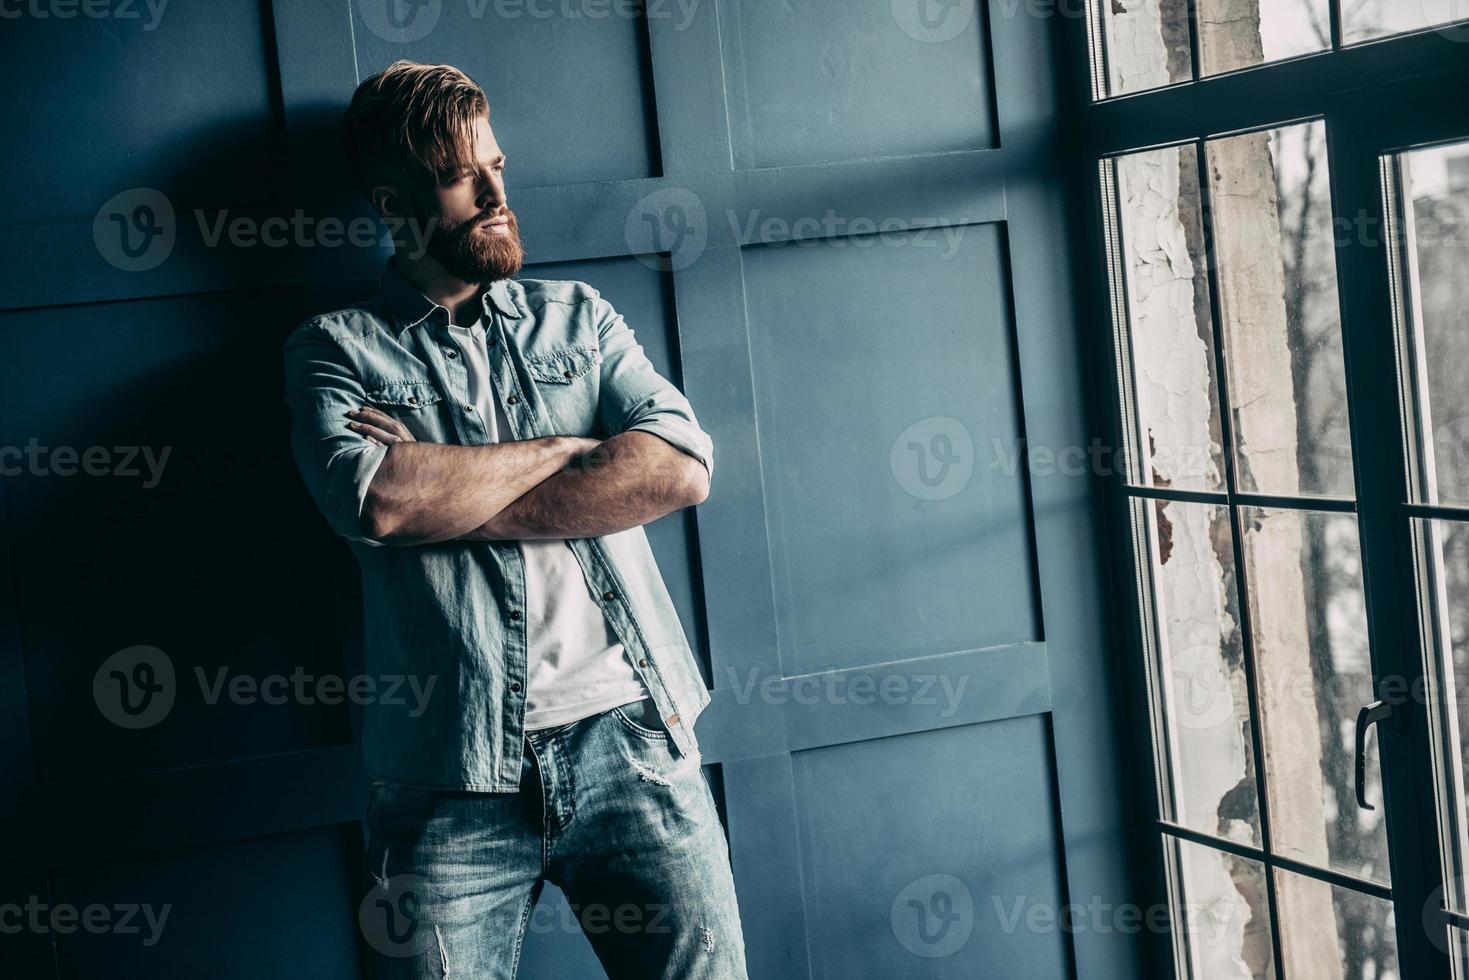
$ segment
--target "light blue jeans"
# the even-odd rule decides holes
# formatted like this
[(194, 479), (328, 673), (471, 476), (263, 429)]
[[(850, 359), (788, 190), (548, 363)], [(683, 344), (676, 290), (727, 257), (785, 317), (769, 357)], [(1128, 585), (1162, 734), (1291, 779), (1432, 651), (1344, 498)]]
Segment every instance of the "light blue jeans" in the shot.
[(509, 980), (515, 976), (526, 931), (546, 880), (557, 884), (610, 979), (622, 980), (746, 980), (743, 937), (725, 837), (699, 758), (678, 756), (648, 699), (562, 726), (528, 732), (519, 792), (497, 794), (417, 788), (374, 779), (366, 819), (367, 892), (359, 915), (374, 976), (383, 979)]

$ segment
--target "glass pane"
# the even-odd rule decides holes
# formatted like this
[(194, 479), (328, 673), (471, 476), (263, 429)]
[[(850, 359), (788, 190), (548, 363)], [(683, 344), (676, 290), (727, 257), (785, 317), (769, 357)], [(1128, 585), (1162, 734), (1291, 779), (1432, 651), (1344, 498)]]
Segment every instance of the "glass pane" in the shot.
[(1316, 122), (1211, 141), (1207, 145), (1216, 272), (1224, 331), (1228, 386), (1240, 491), (1285, 495), (1353, 496), (1353, 478), (1324, 123)]
[(1396, 158), (1400, 185), (1388, 212), (1395, 213), (1401, 245), (1398, 260), (1405, 295), (1399, 298), (1399, 318), (1406, 336), (1403, 367), (1406, 387), (1415, 405), (1417, 471), (1413, 480), (1415, 499), (1432, 503), (1469, 504), (1469, 384), (1469, 323), (1464, 314), (1469, 305), (1469, 264), (1464, 261), (1465, 248), (1469, 245), (1469, 144), (1463, 143), (1405, 152)]
[(1256, 673), (1272, 843), (1277, 853), (1360, 877), (1386, 882), (1389, 876), (1375, 737), (1370, 743), (1368, 799), (1377, 809), (1367, 812), (1356, 805), (1354, 779), (1354, 726), (1357, 709), (1373, 700), (1358, 534), (1355, 516), (1279, 509), (1242, 508), (1240, 512)]
[(1094, 70), (1101, 81), (1098, 87), (1102, 96), (1114, 96), (1161, 87), (1192, 79), (1187, 0), (1094, 0), (1090, 9), (1093, 27)]
[(1259, 819), (1248, 695), (1235, 578), (1235, 563), (1227, 509), (1216, 505), (1135, 499), (1134, 517), (1146, 522), (1143, 537), (1148, 550), (1141, 578), (1150, 584), (1156, 628), (1152, 658), (1154, 695), (1159, 710), (1154, 722), (1160, 753), (1160, 795), (1167, 818), (1201, 832), (1260, 847)]
[(1449, 954), (1455, 980), (1466, 980), (1469, 976), (1469, 932), (1451, 925), (1447, 930), (1445, 937), (1437, 938), (1436, 942), (1448, 944), (1446, 950)]
[(1342, 9), (1343, 41), (1349, 44), (1397, 33), (1417, 30), (1449, 23), (1469, 17), (1469, 9), (1462, 0), (1340, 0)]
[(1277, 868), (1274, 872), (1285, 976), (1290, 977), (1375, 978), (1379, 980), (1395, 980), (1399, 977), (1393, 908), (1390, 902), (1346, 888), (1336, 886)]
[(1164, 845), (1174, 905), (1173, 926), (1175, 949), (1181, 961), (1180, 974), (1192, 980), (1273, 980), (1275, 975), (1265, 870), (1259, 862), (1167, 836)]
[(1331, 47), (1330, 13), (1327, 0), (1198, 0), (1202, 73), (1207, 76), (1258, 65), (1300, 55), (1327, 50)]
[(1469, 777), (1466, 761), (1469, 745), (1464, 741), (1469, 732), (1469, 525), (1446, 521), (1414, 520), (1420, 551), (1420, 594), (1424, 609), (1424, 632), (1428, 642), (1428, 703), (1433, 723), (1435, 764), (1439, 774), (1438, 798), (1443, 814), (1443, 838), (1448, 906), (1464, 913), (1467, 904), (1463, 884), (1469, 852), (1469, 819), (1464, 788)]
[(1129, 477), (1134, 484), (1210, 490), (1223, 489), (1222, 443), (1214, 341), (1205, 263), (1197, 155), (1193, 145), (1137, 153), (1110, 161), (1104, 167), (1104, 193), (1113, 202), (1113, 223), (1118, 239), (1109, 257), (1122, 295), (1114, 297), (1114, 309), (1125, 311), (1118, 341), (1122, 361), (1125, 425), (1133, 435)]

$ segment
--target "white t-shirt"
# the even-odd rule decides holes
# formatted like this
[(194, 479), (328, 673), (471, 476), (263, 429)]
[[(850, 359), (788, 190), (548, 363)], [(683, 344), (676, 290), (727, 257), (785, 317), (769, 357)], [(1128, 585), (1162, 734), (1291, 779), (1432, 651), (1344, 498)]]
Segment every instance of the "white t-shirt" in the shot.
[[(564, 538), (518, 541), (524, 559), (529, 676), (524, 727), (529, 730), (563, 725), (649, 696), (619, 639), (594, 598), (577, 557)], [(448, 329), (461, 350), (468, 373), (470, 399), (486, 423), (490, 442), (497, 442), (510, 428), (493, 389), (484, 323), (482, 319), (469, 328), (451, 325)]]

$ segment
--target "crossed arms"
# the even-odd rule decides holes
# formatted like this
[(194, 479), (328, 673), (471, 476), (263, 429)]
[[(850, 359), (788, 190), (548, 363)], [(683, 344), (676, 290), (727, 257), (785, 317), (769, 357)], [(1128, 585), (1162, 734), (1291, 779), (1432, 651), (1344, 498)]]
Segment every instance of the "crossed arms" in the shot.
[(604, 441), (567, 435), (470, 447), (418, 443), (398, 420), (369, 406), (351, 414), (351, 428), (388, 450), (366, 493), (361, 521), (370, 537), (393, 544), (423, 544), (452, 539), (485, 540), (585, 537), (600, 536), (650, 522), (680, 508), (700, 503), (708, 496), (709, 474), (702, 464), (653, 434), (641, 431), (621, 432)]
[(707, 498), (713, 465), (713, 446), (681, 392), (655, 371), (630, 329), (595, 290), (590, 290), (601, 355), (597, 414), (601, 430), (614, 434), (604, 440), (568, 434), (475, 446), (415, 442), (406, 429), (385, 413), (363, 414), (372, 404), (348, 350), (360, 340), (328, 319), (299, 327), (286, 344), (286, 399), (292, 414), (292, 449), (307, 488), (335, 531), (348, 539), (371, 546), (430, 544), (442, 541), (593, 537), (641, 525)]

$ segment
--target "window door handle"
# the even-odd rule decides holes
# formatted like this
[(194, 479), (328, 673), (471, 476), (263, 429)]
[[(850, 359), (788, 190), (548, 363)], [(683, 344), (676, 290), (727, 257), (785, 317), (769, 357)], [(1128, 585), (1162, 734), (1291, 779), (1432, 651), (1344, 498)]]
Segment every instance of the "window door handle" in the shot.
[(1379, 700), (1362, 707), (1357, 716), (1355, 730), (1355, 787), (1358, 806), (1366, 811), (1376, 809), (1366, 801), (1366, 741), (1368, 729), (1392, 716), (1392, 708), (1390, 704)]

